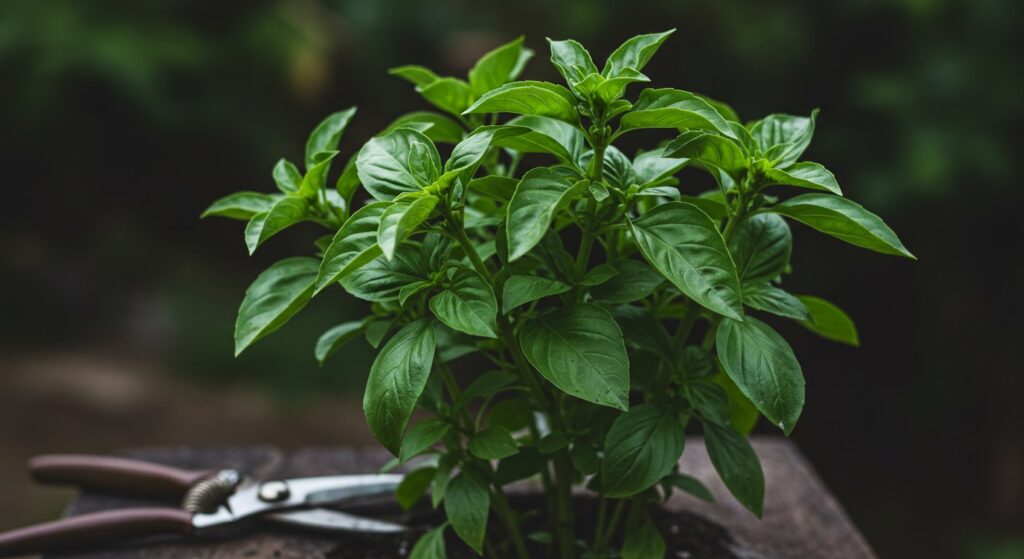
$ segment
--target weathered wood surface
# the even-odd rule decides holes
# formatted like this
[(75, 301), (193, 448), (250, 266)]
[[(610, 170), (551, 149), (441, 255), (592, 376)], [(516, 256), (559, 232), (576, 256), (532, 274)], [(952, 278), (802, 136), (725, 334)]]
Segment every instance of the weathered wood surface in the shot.
[[(790, 441), (776, 437), (753, 437), (753, 444), (764, 466), (766, 481), (766, 502), (764, 518), (759, 521), (732, 499), (713, 471), (700, 438), (688, 439), (682, 462), (683, 471), (701, 479), (716, 497), (715, 503), (706, 503), (678, 491), (667, 505), (672, 510), (683, 510), (698, 514), (726, 528), (736, 542), (738, 553), (752, 559), (872, 559), (876, 555), (804, 458)], [(327, 558), (341, 554), (352, 536), (311, 534), (251, 525), (234, 532), (192, 541), (170, 539), (151, 541), (110, 550), (60, 555), (62, 559), (159, 559), (185, 557), (198, 559), (213, 558)], [(127, 456), (189, 468), (232, 467), (245, 471), (257, 478), (375, 472), (389, 457), (380, 451), (327, 448), (314, 448), (285, 453), (272, 448), (202, 449), (182, 447), (140, 449), (122, 453)], [(68, 508), (69, 515), (116, 507), (155, 504), (149, 501), (84, 491)]]

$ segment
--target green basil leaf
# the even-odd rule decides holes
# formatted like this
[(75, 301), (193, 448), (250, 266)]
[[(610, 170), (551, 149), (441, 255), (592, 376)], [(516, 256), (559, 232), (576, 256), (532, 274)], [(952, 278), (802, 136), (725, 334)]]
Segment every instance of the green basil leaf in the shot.
[(721, 234), (710, 217), (692, 204), (672, 202), (657, 207), (638, 218), (630, 221), (630, 227), (640, 251), (649, 263), (686, 295), (708, 309), (730, 318), (742, 319), (742, 306), (740, 286), (735, 266)]
[(447, 487), (451, 479), (452, 470), (458, 463), (459, 457), (454, 454), (442, 454), (439, 459), (437, 465), (437, 470), (431, 488), (432, 507), (437, 508), (443, 500), (446, 493)]
[(621, 559), (665, 559), (666, 547), (663, 537), (648, 517), (642, 523), (627, 534), (624, 540), (621, 555)]
[(424, 196), (397, 201), (388, 207), (381, 216), (377, 234), (377, 242), (387, 260), (392, 259), (397, 245), (411, 234), (429, 217), (439, 200), (434, 196)]
[(728, 396), (722, 386), (709, 382), (699, 381), (685, 384), (686, 396), (704, 419), (723, 425), (729, 425), (730, 420)]
[(610, 263), (618, 273), (604, 283), (591, 289), (590, 294), (594, 300), (612, 303), (629, 303), (646, 298), (658, 288), (665, 280), (664, 276), (643, 262), (630, 259), (625, 259)]
[[(739, 117), (736, 111), (728, 104), (705, 95), (698, 95), (704, 100), (711, 105), (728, 121), (737, 124), (742, 128), (746, 130), (742, 125)], [(747, 132), (746, 136), (749, 136), (749, 132)]]
[(322, 334), (318, 340), (315, 347), (315, 356), (319, 364), (322, 365), (328, 357), (344, 345), (356, 337), (365, 330), (365, 320), (346, 322), (333, 327)]
[(709, 351), (699, 346), (686, 346), (683, 353), (683, 357), (679, 368), (686, 378), (691, 379), (698, 378), (710, 375), (716, 368), (716, 364)]
[(560, 432), (553, 432), (543, 437), (538, 443), (537, 448), (543, 454), (552, 454), (567, 447), (570, 442), (567, 436)]
[(585, 181), (581, 181), (575, 185), (551, 168), (540, 167), (531, 170), (525, 174), (519, 183), (513, 196), (509, 203), (506, 228), (510, 260), (516, 260), (536, 246), (546, 234), (557, 211), (564, 207), (574, 196), (579, 194), (585, 185)]
[(351, 212), (351, 201), (354, 194), (360, 183), (356, 166), (356, 161), (358, 152), (350, 157), (345, 166), (335, 185), (335, 189), (339, 196), (344, 202), (346, 212)]
[(472, 176), (494, 141), (504, 138), (517, 136), (527, 132), (525, 128), (505, 126), (484, 126), (477, 129), (453, 148), (452, 153), (445, 165), (445, 176), (453, 177), (465, 172), (465, 176)]
[(305, 220), (309, 217), (309, 205), (306, 199), (293, 196), (287, 196), (276, 201), (270, 209), (252, 217), (245, 229), (244, 235), (247, 248), (250, 255), (268, 239), (283, 230), (295, 224)]
[(405, 475), (396, 489), (395, 495), (397, 503), (405, 510), (409, 510), (424, 496), (428, 487), (436, 474), (436, 468), (432, 467), (428, 467), (415, 470)]
[(736, 142), (720, 135), (697, 131), (693, 131), (684, 133), (665, 147), (664, 152), (673, 157), (680, 157), (689, 159), (691, 163), (696, 163), (717, 168), (731, 174), (736, 174), (747, 168), (747, 156)]
[(302, 176), (297, 167), (285, 158), (281, 158), (275, 165), (272, 172), (273, 179), (279, 190), (285, 194), (297, 192), (302, 181)]
[(457, 535), (478, 554), (482, 554), (488, 514), (490, 505), (490, 492), (487, 484), (480, 475), (471, 470), (465, 470), (449, 483), (444, 500), (445, 513)]
[[(728, 213), (725, 205), (720, 197), (692, 196), (683, 195), (679, 197), (679, 201), (695, 205), (715, 221), (722, 221), (727, 217)], [(721, 194), (716, 189), (715, 194)]]
[(472, 400), (477, 398), (484, 399), (488, 398), (500, 392), (507, 387), (517, 381), (518, 377), (514, 374), (501, 371), (489, 371), (477, 378), (466, 387), (462, 394), (460, 405), (467, 403)]
[(526, 62), (534, 54), (528, 49), (523, 49), (524, 36), (520, 36), (512, 41), (506, 43), (487, 53), (480, 58), (468, 74), (469, 83), (474, 96), (478, 97), (514, 79), (514, 75)]
[(618, 274), (618, 269), (609, 264), (599, 264), (586, 273), (585, 277), (578, 281), (579, 285), (590, 287), (602, 285)]
[(568, 394), (596, 404), (624, 410), (628, 409), (629, 363), (621, 331), (611, 314), (599, 306), (588, 304), (581, 304), (561, 309), (552, 314), (535, 318), (526, 322), (519, 337), (523, 352), (532, 365), (549, 381)]
[(312, 297), (318, 262), (314, 259), (306, 257), (294, 257), (278, 261), (260, 274), (246, 291), (237, 316), (234, 334), (236, 356), (255, 342), (278, 329), (305, 306)]
[(519, 181), (513, 178), (493, 175), (478, 178), (471, 180), (468, 185), (469, 192), (474, 192), (492, 199), (504, 202), (509, 201), (514, 193)]
[(428, 319), (421, 319), (406, 325), (389, 340), (378, 354), (371, 368), (363, 403), (364, 411), (370, 430), (378, 441), (393, 454), (398, 454), (403, 433), (418, 399), (424, 390), (433, 362), (436, 342), (434, 322)]
[(625, 71), (630, 70), (641, 71), (664, 42), (676, 29), (672, 29), (667, 32), (646, 34), (635, 36), (622, 43), (608, 58), (602, 71), (602, 75), (606, 77), (613, 77), (621, 75)]
[(670, 408), (649, 404), (644, 404), (634, 407), (616, 418), (607, 434), (604, 444), (605, 451), (601, 466), (602, 494), (608, 497), (621, 498), (632, 496), (654, 485), (657, 481), (670, 472), (677, 463), (684, 449), (685, 435), (683, 426), (676, 412)]
[(570, 458), (573, 465), (576, 470), (585, 476), (595, 474), (599, 470), (600, 464), (600, 459), (597, 452), (591, 444), (579, 441), (574, 443), (570, 453)]
[(809, 117), (804, 117), (781, 114), (773, 114), (753, 123), (748, 126), (751, 136), (766, 158), (776, 167), (783, 168), (797, 161), (808, 146), (813, 136), (818, 109), (814, 109)]
[(707, 502), (714, 502), (714, 497), (708, 488), (699, 480), (691, 476), (679, 473), (673, 473), (668, 479), (671, 485)]
[(410, 82), (419, 87), (424, 87), (442, 78), (437, 74), (425, 67), (416, 65), (406, 65), (394, 68), (388, 70), (389, 74), (397, 76)]
[(460, 124), (443, 115), (428, 111), (418, 111), (405, 114), (391, 122), (379, 135), (385, 135), (401, 127), (410, 127), (422, 133), (435, 143), (446, 143), (455, 144), (462, 140), (465, 131)]
[(789, 265), (792, 249), (792, 238), (790, 230), (784, 219), (774, 214), (757, 214), (744, 220), (736, 229), (729, 243), (729, 249), (736, 263), (741, 283), (745, 287), (749, 284), (765, 282), (774, 279), (783, 273)]
[(401, 443), (398, 455), (400, 464), (404, 463), (426, 451), (448, 434), (451, 428), (449, 424), (439, 419), (434, 418), (421, 421), (411, 428)]
[(734, 136), (731, 128), (726, 120), (709, 104), (698, 96), (688, 92), (669, 88), (649, 89), (642, 91), (638, 100), (631, 111), (623, 115), (620, 120), (620, 129), (624, 131), (647, 128), (668, 128), (681, 130), (692, 129), (716, 131), (726, 136)]
[(432, 287), (432, 283), (425, 280), (417, 280), (403, 286), (400, 288), (398, 297), (399, 305), (404, 307), (407, 300), (414, 295)]
[(800, 322), (804, 327), (817, 334), (827, 339), (853, 346), (859, 346), (860, 342), (856, 327), (851, 317), (837, 306), (819, 297), (802, 295), (797, 298), (805, 305), (809, 312), (809, 318)]
[[(622, 152), (613, 146), (609, 146), (604, 152), (603, 178), (611, 185), (620, 189), (625, 189), (637, 182), (633, 174), (632, 163)], [(593, 153), (588, 152), (584, 156), (581, 161), (584, 165), (589, 165)]]
[(373, 348), (377, 349), (395, 324), (395, 320), (385, 319), (372, 321), (367, 324), (365, 336), (368, 344)]
[(658, 183), (678, 172), (687, 163), (687, 159), (666, 156), (667, 152), (663, 149), (657, 149), (640, 153), (632, 162), (632, 173), (641, 188)]
[(589, 53), (581, 44), (574, 40), (566, 40), (556, 41), (548, 39), (551, 55), (551, 62), (563, 77), (568, 85), (574, 87), (590, 74), (596, 74), (598, 70)]
[(462, 113), (463, 115), (485, 113), (508, 113), (543, 116), (554, 118), (574, 124), (578, 122), (578, 114), (575, 99), (570, 91), (561, 86), (547, 82), (529, 81), (523, 81), (506, 84), (485, 94)]
[(712, 464), (725, 485), (741, 504), (760, 518), (763, 514), (764, 486), (764, 477), (760, 462), (754, 450), (748, 441), (731, 428), (704, 421), (705, 444)]
[(342, 135), (356, 111), (355, 106), (351, 108), (331, 114), (318, 124), (311, 134), (306, 144), (305, 157), (305, 162), (307, 170), (315, 165), (314, 156), (319, 153), (337, 150)]
[(752, 401), (761, 413), (788, 435), (796, 424), (804, 404), (804, 378), (800, 365), (786, 341), (767, 324), (749, 316), (742, 322), (726, 319), (721, 322), (716, 333), (717, 353), (722, 366), (744, 395)]
[(385, 202), (377, 202), (363, 207), (350, 216), (334, 237), (324, 255), (316, 282), (316, 293), (355, 270), (371, 262), (382, 253), (377, 241), (377, 233), (382, 213), (392, 204)]
[(856, 203), (841, 197), (825, 194), (805, 194), (785, 201), (771, 208), (771, 211), (801, 222), (817, 230), (854, 245), (880, 253), (900, 256), (917, 260), (904, 246), (895, 233), (877, 216)]
[(373, 138), (364, 145), (357, 156), (356, 166), (359, 178), (365, 189), (377, 200), (390, 200), (401, 193), (417, 191), (431, 184), (439, 178), (441, 167), (440, 157), (432, 142), (424, 134), (408, 128), (398, 128), (387, 134)]
[(802, 321), (809, 320), (811, 316), (807, 306), (797, 297), (766, 282), (761, 283), (744, 284), (743, 293), (744, 303), (752, 308), (784, 317)]
[(201, 214), (201, 218), (215, 216), (235, 219), (248, 220), (257, 215), (268, 211), (278, 201), (282, 199), (281, 195), (242, 191), (221, 198), (214, 202)]
[(503, 288), (502, 313), (507, 314), (519, 306), (547, 297), (567, 292), (572, 288), (563, 282), (533, 275), (512, 275), (506, 281)]
[(464, 81), (459, 79), (446, 77), (438, 79), (429, 84), (416, 87), (420, 94), (430, 103), (436, 107), (455, 116), (460, 116), (472, 102), (474, 98), (470, 85)]
[[(548, 465), (548, 457), (542, 454), (533, 446), (521, 447), (518, 453), (499, 462), (494, 477), (495, 484), (504, 485), (534, 476), (540, 473)], [(504, 402), (515, 402), (510, 399)]]
[(318, 192), (326, 185), (326, 178), (333, 160), (338, 155), (337, 151), (319, 152), (314, 156), (313, 164), (309, 167), (300, 184), (297, 195), (308, 199), (316, 197)]
[(549, 153), (556, 156), (563, 163), (574, 166), (582, 153), (585, 141), (583, 134), (578, 127), (556, 119), (540, 116), (527, 115), (517, 117), (509, 121), (506, 125), (521, 127), (528, 129), (526, 133), (504, 138), (494, 144), (525, 153)]
[(430, 299), (429, 305), (431, 312), (444, 324), (455, 330), (476, 336), (497, 338), (497, 303), (493, 292), (488, 282), (475, 271), (464, 268), (457, 268), (448, 287)]
[(468, 450), (472, 455), (485, 460), (500, 460), (516, 454), (518, 450), (516, 442), (508, 430), (500, 426), (492, 426), (470, 437), (468, 444)]
[(340, 283), (349, 294), (364, 300), (378, 302), (388, 302), (400, 299), (403, 289), (410, 285), (422, 282), (430, 282), (432, 272), (425, 256), (418, 247), (407, 244), (398, 247), (392, 260), (388, 260), (381, 255), (364, 266), (354, 270), (341, 278)]
[(630, 305), (621, 305), (613, 308), (613, 315), (623, 332), (626, 341), (630, 346), (649, 351), (664, 358), (671, 363), (674, 359), (675, 348), (670, 336), (662, 325), (647, 309)]
[(727, 374), (723, 372), (713, 375), (710, 380), (723, 388), (729, 397), (729, 425), (739, 433), (745, 435), (750, 433), (756, 425), (760, 417), (760, 413), (757, 408), (740, 390)]
[(610, 105), (619, 99), (624, 93), (626, 87), (632, 83), (650, 81), (648, 77), (636, 70), (626, 69), (622, 76), (607, 78), (596, 72), (588, 75), (581, 81), (573, 85), (573, 89), (583, 98), (588, 100), (593, 104), (602, 104)]
[(827, 191), (841, 196), (842, 192), (833, 174), (823, 166), (817, 163), (809, 162), (797, 162), (783, 169), (772, 168), (766, 172), (766, 177), (774, 184), (795, 186), (809, 189)]
[(444, 531), (449, 524), (445, 523), (432, 529), (421, 536), (413, 548), (408, 559), (446, 559), (447, 557), (444, 536)]

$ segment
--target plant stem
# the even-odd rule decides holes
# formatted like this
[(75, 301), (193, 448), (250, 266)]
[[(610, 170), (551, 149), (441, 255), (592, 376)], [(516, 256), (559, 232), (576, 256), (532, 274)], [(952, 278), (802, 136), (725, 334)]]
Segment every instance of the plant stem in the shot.
[(616, 503), (611, 519), (606, 528), (601, 535), (600, 539), (595, 545), (596, 550), (600, 550), (606, 548), (616, 532), (619, 521), (626, 503), (628, 499), (619, 499)]
[[(555, 471), (557, 476), (556, 509), (559, 554), (562, 559), (570, 559), (574, 556), (573, 515), (571, 499), (572, 467), (568, 453), (564, 449), (555, 456)], [(503, 314), (497, 318), (502, 341), (511, 354), (521, 380), (529, 389), (537, 401), (538, 406), (545, 411), (556, 429), (561, 429), (561, 418), (544, 393), (543, 389), (536, 379), (515, 338), (511, 325)], [(455, 222), (450, 214), (445, 217), (453, 227), (453, 236), (463, 249), (475, 269), (492, 284), (494, 277), (481, 258), (460, 224)]]
[(607, 512), (607, 505), (608, 499), (602, 495), (599, 500), (598, 513), (595, 528), (595, 534), (593, 546), (595, 551), (600, 551), (599, 547), (605, 527), (605, 524)]
[(493, 276), (491, 272), (479, 255), (472, 243), (461, 226), (454, 228), (453, 234), (456, 240), (463, 249), (469, 259), (475, 270), (491, 283), (493, 283)]
[(515, 517), (508, 502), (507, 498), (502, 489), (499, 485), (494, 484), (494, 489), (492, 501), (492, 505), (501, 520), (505, 525), (510, 537), (518, 559), (528, 559), (529, 555), (525, 546), (525, 543)]
[[(453, 402), (453, 406), (460, 404), (461, 396), (461, 391), (455, 379), (453, 374), (447, 364), (437, 358), (435, 360), (442, 379), (446, 387)], [(460, 406), (460, 418), (464, 424), (465, 429), (468, 430), (474, 427), (474, 423), (465, 406)]]
[(557, 493), (556, 530), (558, 543), (559, 555), (562, 559), (572, 559), (574, 555), (575, 540), (574, 535), (574, 523), (572, 505), (572, 468), (567, 452), (563, 449), (556, 454), (555, 461), (555, 468), (557, 476)]

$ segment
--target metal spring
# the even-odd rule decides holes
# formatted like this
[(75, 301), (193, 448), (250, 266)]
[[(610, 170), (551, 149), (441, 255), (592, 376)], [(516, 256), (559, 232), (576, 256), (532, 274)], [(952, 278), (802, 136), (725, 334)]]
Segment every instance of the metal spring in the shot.
[(224, 503), (227, 498), (234, 493), (235, 488), (239, 481), (239, 473), (233, 470), (222, 470), (215, 475), (202, 480), (193, 485), (186, 494), (182, 502), (182, 508), (186, 511), (197, 514), (215, 512), (220, 505)]

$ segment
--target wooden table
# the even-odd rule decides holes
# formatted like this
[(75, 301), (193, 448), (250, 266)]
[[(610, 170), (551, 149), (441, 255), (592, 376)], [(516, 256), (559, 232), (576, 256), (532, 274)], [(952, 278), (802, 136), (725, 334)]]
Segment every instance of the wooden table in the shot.
[[(805, 459), (790, 441), (777, 437), (755, 437), (751, 440), (764, 466), (766, 481), (766, 501), (763, 519), (759, 521), (737, 503), (728, 493), (711, 467), (701, 439), (689, 438), (682, 462), (683, 471), (701, 479), (715, 495), (715, 503), (707, 503), (676, 491), (667, 508), (696, 513), (726, 528), (740, 547), (753, 559), (871, 559), (876, 557), (870, 547)], [(285, 453), (271, 447), (249, 447), (228, 449), (176, 448), (161, 447), (127, 451), (122, 455), (189, 468), (234, 467), (259, 478), (274, 476), (297, 476), (376, 472), (389, 456), (381, 451), (328, 448), (309, 448)], [(274, 530), (250, 530), (215, 538), (184, 542), (172, 539), (88, 553), (62, 554), (60, 558), (101, 559), (162, 559), (174, 557), (204, 558), (327, 558), (346, 545), (343, 537)], [(155, 504), (151, 502), (83, 491), (68, 508), (69, 515), (117, 507)]]

